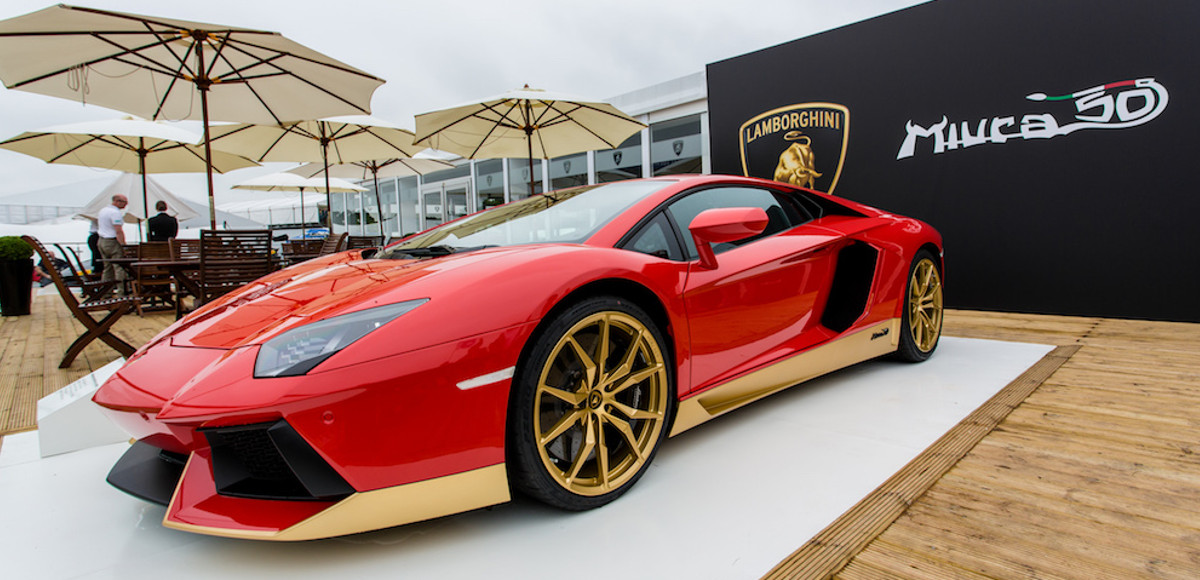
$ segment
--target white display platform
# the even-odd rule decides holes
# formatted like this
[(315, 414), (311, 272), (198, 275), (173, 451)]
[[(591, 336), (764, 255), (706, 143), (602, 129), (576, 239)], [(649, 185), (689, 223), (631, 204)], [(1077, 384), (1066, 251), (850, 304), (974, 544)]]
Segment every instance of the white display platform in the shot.
[(1050, 346), (945, 337), (933, 359), (919, 365), (872, 361), (799, 386), (698, 427), (668, 441), (645, 476), (628, 494), (602, 509), (568, 514), (524, 499), (490, 509), (343, 538), (288, 544), (208, 537), (162, 528), (164, 508), (134, 499), (105, 484), (105, 475), (128, 445), (121, 443), (39, 459), (36, 432), (5, 437), (0, 452), (0, 555), (5, 577), (46, 579), (277, 578), (563, 578), (759, 578), (902, 467), (962, 419), (1051, 350)]
[(129, 441), (129, 435), (102, 414), (99, 406), (90, 399), (103, 383), (114, 374), (125, 362), (125, 358), (119, 358), (97, 370), (39, 400), (37, 404), (37, 419), (40, 456), (46, 457), (101, 445)]

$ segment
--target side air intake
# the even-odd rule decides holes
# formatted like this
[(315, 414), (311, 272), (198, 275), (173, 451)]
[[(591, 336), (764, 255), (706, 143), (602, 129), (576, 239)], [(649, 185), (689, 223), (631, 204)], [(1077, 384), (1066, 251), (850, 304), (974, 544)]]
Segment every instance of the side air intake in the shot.
[(878, 250), (863, 242), (856, 241), (839, 251), (830, 295), (821, 319), (822, 325), (836, 332), (843, 332), (862, 316), (866, 308), (875, 274), (878, 257)]

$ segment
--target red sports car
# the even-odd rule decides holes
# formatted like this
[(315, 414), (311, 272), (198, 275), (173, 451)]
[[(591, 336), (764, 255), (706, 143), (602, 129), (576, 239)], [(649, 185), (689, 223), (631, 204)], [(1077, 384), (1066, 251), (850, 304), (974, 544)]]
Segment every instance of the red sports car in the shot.
[(113, 486), (167, 506), (164, 526), (245, 539), (299, 540), (335, 536), (413, 522), (505, 502), (514, 490), (567, 510), (591, 509), (616, 499), (642, 476), (666, 437), (812, 377), (889, 353), (908, 362), (927, 359), (939, 341), (942, 313), (942, 251), (940, 234), (923, 222), (771, 181), (725, 176), (687, 176), (625, 181), (540, 195), (458, 219), (380, 250), (357, 250), (321, 258), (269, 275), (192, 313), (139, 349), (93, 398), (138, 440), (108, 475)]

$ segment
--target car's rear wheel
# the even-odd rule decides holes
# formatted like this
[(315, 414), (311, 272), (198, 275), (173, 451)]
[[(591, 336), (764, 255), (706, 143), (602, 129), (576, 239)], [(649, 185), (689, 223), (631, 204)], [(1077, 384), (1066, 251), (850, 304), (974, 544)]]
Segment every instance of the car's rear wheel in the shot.
[(920, 362), (929, 358), (937, 347), (941, 334), (943, 318), (943, 293), (941, 271), (939, 262), (933, 254), (926, 250), (920, 250), (914, 258), (910, 270), (907, 285), (904, 311), (902, 317), (901, 335), (897, 357), (902, 360), (913, 362)]
[(515, 488), (546, 503), (568, 510), (584, 510), (604, 505), (627, 491), (645, 472), (666, 434), (673, 409), (672, 374), (662, 334), (643, 310), (625, 300), (612, 297), (594, 297), (568, 308), (540, 333), (516, 377), (509, 420), (509, 476)]

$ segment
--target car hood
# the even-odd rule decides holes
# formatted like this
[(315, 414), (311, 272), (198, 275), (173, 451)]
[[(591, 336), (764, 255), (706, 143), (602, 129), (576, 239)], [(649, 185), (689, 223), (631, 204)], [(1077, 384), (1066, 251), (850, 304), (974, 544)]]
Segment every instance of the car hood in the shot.
[(337, 255), (312, 261), (275, 273), (213, 303), (176, 324), (155, 341), (169, 340), (172, 346), (230, 349), (261, 343), (291, 328), (335, 316), (406, 300), (432, 297), (461, 286), (465, 278), (477, 281), (488, 276), (491, 270), (503, 270), (506, 256), (521, 253), (553, 251), (547, 247), (522, 246), (506, 248), (492, 248), (430, 259), (412, 260), (360, 259), (356, 253)]

